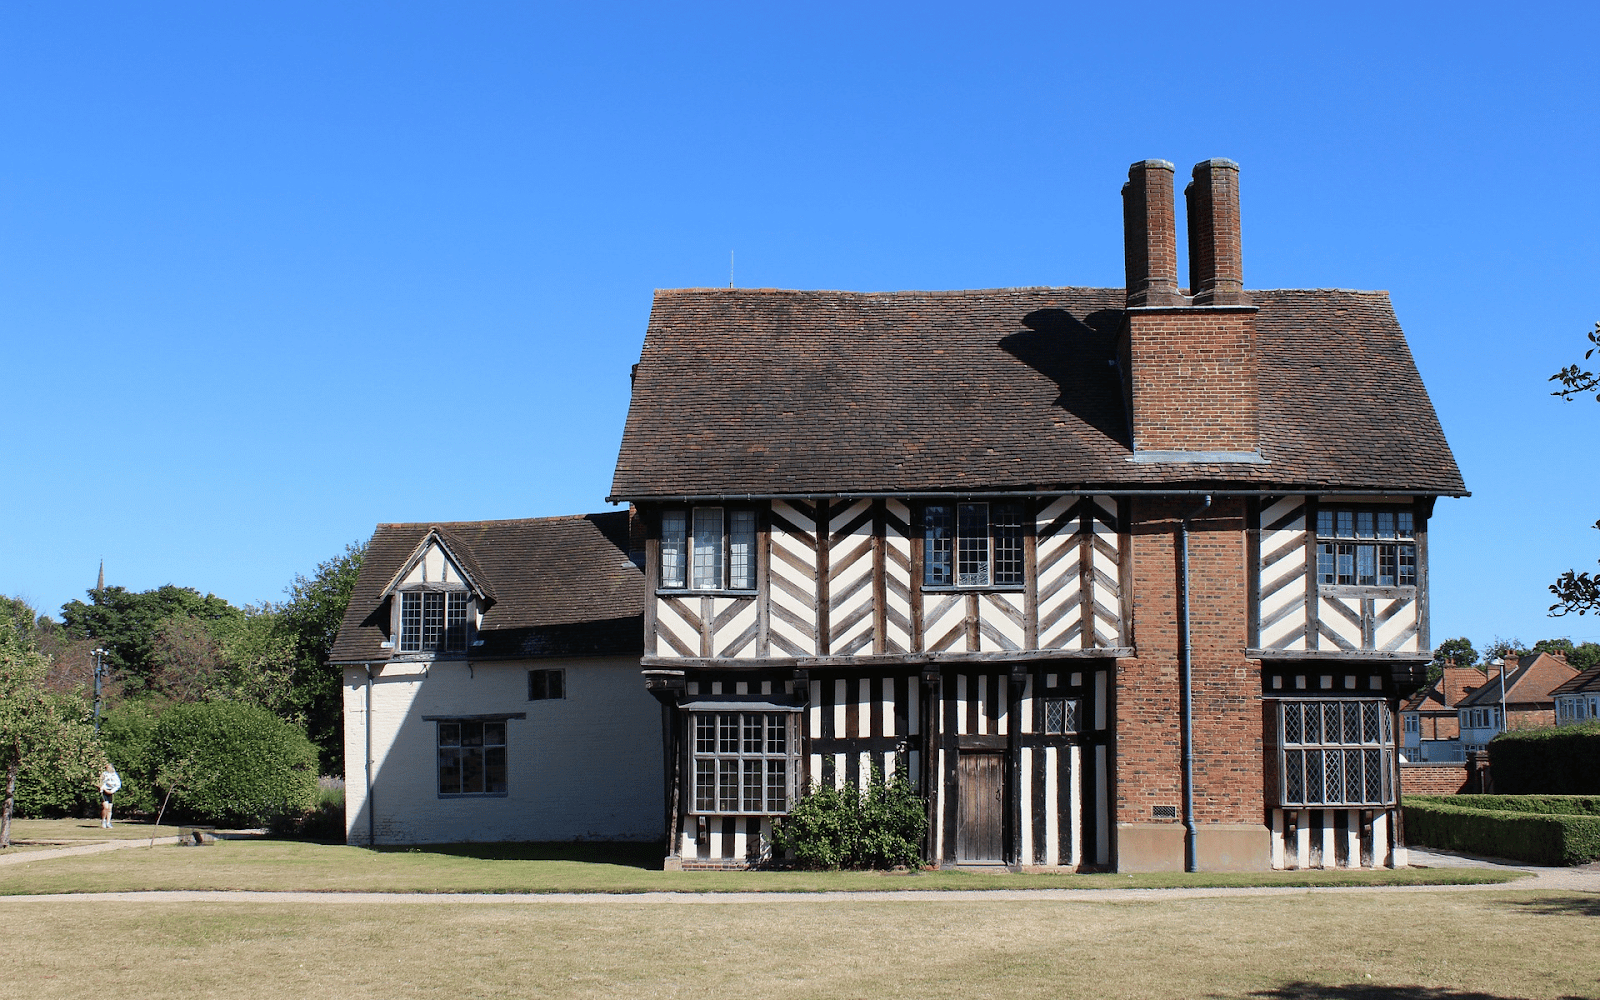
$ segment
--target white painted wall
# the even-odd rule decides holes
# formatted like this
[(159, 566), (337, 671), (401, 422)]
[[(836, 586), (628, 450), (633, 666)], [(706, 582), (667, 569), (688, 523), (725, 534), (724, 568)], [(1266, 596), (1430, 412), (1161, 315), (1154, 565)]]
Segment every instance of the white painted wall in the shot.
[[(491, 841), (656, 840), (663, 836), (661, 715), (659, 705), (645, 690), (637, 658), (608, 658), (495, 662), (392, 663), (373, 667), (372, 823), (377, 844)], [(507, 721), (508, 794), (504, 797), (464, 798), (438, 796), (436, 724), (421, 717), (526, 712), (526, 718)], [(366, 760), (367, 676), (360, 666), (346, 668), (344, 679), (347, 840), (360, 844), (369, 843)], [(559, 700), (528, 701), (527, 670), (565, 668), (566, 698)]]

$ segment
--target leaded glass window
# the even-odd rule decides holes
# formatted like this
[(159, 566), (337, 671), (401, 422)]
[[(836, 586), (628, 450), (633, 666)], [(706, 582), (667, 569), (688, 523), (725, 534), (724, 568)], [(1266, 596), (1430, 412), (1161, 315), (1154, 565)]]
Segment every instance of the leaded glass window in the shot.
[(662, 510), (659, 552), (661, 589), (724, 590), (751, 591), (756, 588), (756, 553), (758, 537), (758, 523), (755, 509), (712, 506)]
[(930, 587), (958, 586), (962, 587), (1019, 586), (1024, 582), (1023, 553), (1024, 524), (1022, 503), (1008, 502), (971, 502), (956, 504), (929, 504), (923, 508), (924, 562), (924, 585)]
[(1317, 515), (1317, 570), (1319, 583), (1331, 585), (1377, 586), (1415, 586), (1417, 582), (1417, 555), (1414, 540), (1414, 514), (1411, 510), (1323, 507)]
[(694, 811), (699, 813), (768, 815), (786, 813), (795, 793), (792, 783), (798, 769), (796, 749), (799, 745), (791, 730), (797, 723), (797, 712), (706, 712), (693, 715)]
[(1387, 703), (1378, 699), (1306, 699), (1279, 701), (1280, 806), (1369, 806), (1394, 804), (1393, 776), (1394, 758), (1393, 730)]

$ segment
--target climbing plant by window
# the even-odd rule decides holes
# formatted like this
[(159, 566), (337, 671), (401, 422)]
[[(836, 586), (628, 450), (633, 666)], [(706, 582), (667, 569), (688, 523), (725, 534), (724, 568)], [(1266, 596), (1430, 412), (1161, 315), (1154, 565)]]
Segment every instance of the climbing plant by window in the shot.
[(1023, 505), (1019, 502), (967, 502), (954, 504), (929, 504), (923, 507), (924, 559), (924, 586), (935, 587), (1021, 586), (1024, 581), (1023, 554)]

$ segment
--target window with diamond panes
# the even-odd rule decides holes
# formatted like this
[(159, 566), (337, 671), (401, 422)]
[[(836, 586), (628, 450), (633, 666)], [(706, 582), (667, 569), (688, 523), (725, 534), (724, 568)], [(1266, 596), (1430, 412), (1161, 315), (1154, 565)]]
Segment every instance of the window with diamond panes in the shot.
[(924, 561), (924, 587), (1009, 587), (1023, 585), (1023, 505), (1019, 502), (973, 502), (956, 504), (931, 504), (923, 507)]
[(1395, 801), (1393, 784), (1394, 736), (1388, 705), (1379, 699), (1288, 700), (1279, 703), (1281, 806), (1345, 806), (1390, 805)]
[(1319, 584), (1363, 586), (1415, 586), (1417, 582), (1417, 561), (1413, 512), (1409, 510), (1323, 507), (1317, 513), (1317, 571)]
[(1046, 698), (1043, 702), (1043, 713), (1044, 719), (1043, 732), (1048, 735), (1055, 734), (1071, 734), (1079, 731), (1080, 707), (1081, 703), (1078, 699)]
[(466, 630), (469, 596), (465, 591), (403, 591), (401, 595), (401, 625), (400, 652), (449, 651), (461, 652), (466, 650)]
[(795, 730), (796, 713), (751, 712), (699, 713), (693, 715), (694, 813), (778, 815), (787, 812), (793, 796), (799, 752)]

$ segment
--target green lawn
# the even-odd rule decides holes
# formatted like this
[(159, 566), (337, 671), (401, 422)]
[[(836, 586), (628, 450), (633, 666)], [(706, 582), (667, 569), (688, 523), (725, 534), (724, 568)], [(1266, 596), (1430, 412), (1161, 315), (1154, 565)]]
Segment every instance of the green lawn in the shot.
[(1179, 886), (1295, 886), (1495, 883), (1514, 880), (1519, 874), (1476, 869), (1404, 869), (1393, 871), (1274, 872), (1241, 874), (1079, 875), (938, 871), (915, 874), (795, 872), (662, 872), (659, 848), (653, 846), (501, 844), (455, 845), (383, 850), (262, 839), (222, 841), (213, 846), (134, 848), (86, 856), (48, 859), (0, 868), (0, 895), (174, 889), (430, 892), (576, 892), (583, 893), (919, 890), (1073, 888), (1145, 888)]
[(1104, 903), (955, 897), (934, 900), (742, 899), (718, 896), (511, 898), (456, 903), (418, 895), (378, 906), (333, 896), (311, 903), (0, 900), (7, 928), (0, 995), (42, 1000), (103, 996), (126, 1000), (188, 996), (246, 1000), (281, 994), (349, 998), (618, 998), (703, 997), (923, 1000), (1004, 998), (1357, 998), (1361, 1000), (1479, 1000), (1595, 996), (1600, 992), (1600, 950), (1594, 947), (1599, 906), (1594, 895), (1491, 891), (1470, 893), (1332, 894)]
[(108, 840), (133, 840), (175, 836), (178, 828), (170, 824), (162, 824), (158, 829), (150, 822), (128, 822), (117, 819), (110, 830), (101, 828), (99, 819), (66, 818), (62, 819), (14, 819), (10, 833), (14, 844), (20, 841), (43, 847), (73, 846), (86, 843)]

